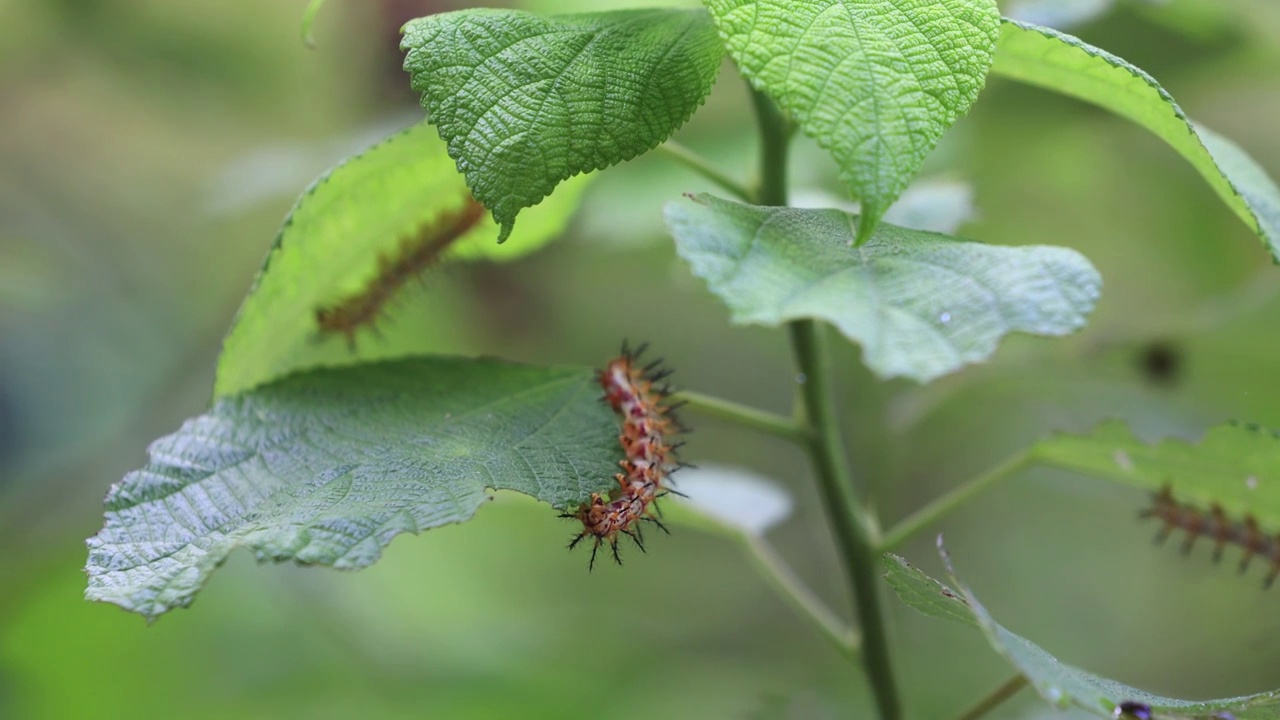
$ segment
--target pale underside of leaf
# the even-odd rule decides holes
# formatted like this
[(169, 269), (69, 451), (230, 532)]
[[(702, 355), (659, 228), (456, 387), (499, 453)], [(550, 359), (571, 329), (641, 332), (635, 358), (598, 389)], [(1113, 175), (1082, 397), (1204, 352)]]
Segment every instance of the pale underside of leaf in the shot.
[(1267, 531), (1280, 533), (1280, 437), (1273, 431), (1253, 425), (1233, 424), (1212, 428), (1197, 442), (1172, 437), (1152, 444), (1139, 440), (1122, 421), (1109, 421), (1082, 435), (1056, 435), (1036, 444), (1031, 452), (1039, 462), (1155, 492), (1168, 488), (1179, 502), (1194, 504), (1202, 509), (1217, 506), (1235, 521), (1250, 515)]
[(1116, 0), (1012, 0), (1004, 4), (1005, 13), (1010, 19), (1054, 28), (1062, 30), (1094, 20), (1111, 10)]
[(1224, 717), (1215, 713), (1229, 712), (1238, 720), (1280, 720), (1280, 692), (1268, 692), (1250, 696), (1208, 701), (1190, 701), (1158, 696), (1062, 663), (1039, 646), (996, 623), (969, 588), (959, 582), (944, 552), (952, 589), (929, 577), (899, 556), (889, 554), (884, 557), (888, 581), (905, 603), (927, 615), (956, 621), (980, 628), (993, 648), (1027, 678), (1046, 701), (1062, 710), (1072, 705), (1100, 717), (1111, 718), (1117, 705), (1127, 701), (1150, 705), (1158, 718), (1178, 719)]
[[(911, 184), (883, 216), (882, 221), (905, 228), (954, 235), (965, 224), (972, 221), (978, 214), (974, 201), (974, 192), (971, 184), (960, 180), (940, 178), (924, 178)], [(792, 207), (821, 209), (835, 208), (857, 215), (860, 211), (859, 205), (825, 189), (802, 187), (791, 190), (788, 206)]]
[[(224, 342), (218, 366), (215, 395), (234, 394), (308, 366), (345, 364), (435, 350), (432, 342), (453, 319), (446, 313), (433, 313), (430, 326), (421, 322), (405, 326), (381, 323), (378, 335), (363, 329), (353, 353), (341, 337), (322, 337), (316, 322), (316, 311), (364, 290), (377, 277), (382, 259), (398, 252), (402, 242), (471, 201), (470, 193), (434, 129), (422, 122), (349, 159), (314, 182), (294, 204)], [(509, 260), (533, 251), (558, 236), (577, 205), (584, 185), (576, 179), (548, 202), (532, 211), (509, 242), (497, 245), (498, 227), (484, 218), (450, 246), (443, 260)], [(400, 309), (394, 298), (385, 315)]]
[(372, 564), (395, 535), (468, 520), (488, 497), (486, 488), (516, 490), (563, 509), (611, 486), (618, 462), (617, 424), (589, 370), (540, 368), (486, 360), (418, 358), (300, 374), (215, 403), (208, 412), (185, 423), (179, 431), (152, 444), (148, 466), (128, 475), (108, 493), (105, 526), (89, 543), (87, 598), (110, 602), (150, 617), (189, 603), (210, 574), (235, 548), (249, 548), (260, 559), (357, 569)]
[(700, 516), (702, 525), (719, 525), (747, 536), (759, 537), (791, 515), (794, 503), (790, 495), (774, 481), (743, 468), (700, 464), (695, 468), (686, 469), (679, 474), (677, 484), (682, 497), (676, 505), (690, 516)]
[(969, 109), (983, 86), (999, 31), (999, 14), (994, 0), (820, 0), (812, 3), (789, 0), (706, 0), (730, 53), (753, 85), (770, 95), (795, 119), (803, 130), (834, 155), (843, 179), (862, 204), (865, 224), (860, 240), (867, 238), (880, 218), (915, 175), (945, 130)]
[(680, 254), (730, 309), (735, 323), (772, 325), (812, 317), (828, 321), (863, 348), (863, 361), (881, 377), (903, 376), (924, 382), (990, 356), (1002, 336), (1014, 331), (1045, 335), (1065, 335), (1083, 326), (1100, 293), (1101, 278), (1085, 258), (1071, 249), (1038, 246), (1000, 247), (881, 224), (869, 242), (853, 247), (856, 218), (841, 211), (754, 207), (704, 195), (668, 204), (665, 217)]
[(1264, 170), (1236, 145), (1190, 120), (1173, 98), (1153, 77), (1124, 60), (1069, 35), (1051, 29), (1014, 21), (1005, 21), (991, 72), (1095, 104), (1134, 122), (1161, 138), (1192, 164), (1237, 216), (1259, 235), (1276, 262), (1280, 262), (1280, 189)]
[(524, 11), (477, 9), (432, 15), (409, 22), (404, 29), (405, 66), (432, 120), (477, 199), (489, 209), (507, 233), (521, 209), (537, 204), (565, 179), (634, 158), (663, 142), (692, 115), (710, 92), (724, 52), (709, 17), (703, 9), (655, 9), (541, 17)]

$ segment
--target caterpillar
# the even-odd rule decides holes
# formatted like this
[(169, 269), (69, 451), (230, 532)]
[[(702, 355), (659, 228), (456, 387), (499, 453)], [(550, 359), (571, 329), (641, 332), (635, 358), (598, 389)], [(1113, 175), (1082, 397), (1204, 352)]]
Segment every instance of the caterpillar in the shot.
[(379, 255), (377, 275), (369, 281), (361, 292), (349, 296), (334, 304), (316, 308), (315, 317), (321, 336), (339, 334), (345, 336), (348, 347), (354, 351), (356, 334), (362, 327), (374, 325), (385, 310), (386, 305), (405, 284), (439, 261), (444, 251), (476, 225), (483, 216), (485, 207), (469, 197), (467, 202), (459, 209), (443, 214), (422, 225), (411, 235), (401, 238), (397, 253), (393, 256)]
[(1246, 514), (1242, 521), (1236, 522), (1227, 517), (1221, 507), (1215, 504), (1207, 512), (1193, 505), (1177, 502), (1167, 484), (1160, 492), (1153, 494), (1152, 506), (1140, 512), (1141, 518), (1158, 518), (1164, 525), (1157, 534), (1156, 542), (1161, 543), (1176, 529), (1182, 529), (1186, 535), (1182, 548), (1183, 555), (1189, 554), (1196, 540), (1202, 535), (1214, 539), (1213, 561), (1218, 563), (1227, 544), (1239, 545), (1244, 551), (1238, 572), (1244, 573), (1254, 556), (1260, 556), (1270, 561), (1270, 570), (1264, 581), (1263, 588), (1270, 588), (1280, 574), (1280, 535), (1270, 536), (1261, 531), (1255, 517)]
[(662, 368), (661, 358), (640, 368), (638, 361), (645, 350), (645, 344), (632, 351), (624, 342), (621, 354), (597, 373), (597, 380), (604, 391), (603, 399), (623, 419), (622, 430), (618, 440), (624, 456), (619, 463), (623, 471), (615, 475), (617, 486), (607, 494), (594, 493), (574, 511), (560, 516), (577, 520), (583, 526), (568, 545), (570, 551), (587, 538), (594, 539), (588, 571), (592, 570), (600, 547), (608, 543), (615, 563), (622, 565), (617, 545), (621, 536), (628, 536), (644, 553), (645, 549), (640, 524), (649, 521), (664, 532), (669, 532), (661, 521), (656, 501), (667, 493), (680, 494), (669, 487), (669, 475), (687, 464), (677, 461), (676, 452), (682, 443), (671, 444), (670, 437), (686, 430), (673, 413), (679, 405), (666, 402), (672, 391), (669, 386), (656, 387), (673, 372)]

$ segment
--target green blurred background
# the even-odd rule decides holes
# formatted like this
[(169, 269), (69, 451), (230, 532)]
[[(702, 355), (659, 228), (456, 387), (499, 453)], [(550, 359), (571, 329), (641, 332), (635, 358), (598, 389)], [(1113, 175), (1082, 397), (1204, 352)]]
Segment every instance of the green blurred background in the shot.
[[(305, 0), (0, 0), (0, 531), (0, 718), (868, 717), (870, 710), (860, 676), (773, 594), (731, 542), (685, 529), (653, 543), (649, 555), (587, 575), (584, 558), (562, 551), (571, 528), (545, 506), (504, 497), (469, 523), (396, 540), (377, 567), (358, 573), (255, 565), (245, 552), (220, 571), (194, 605), (148, 626), (136, 616), (83, 601), (83, 539), (98, 529), (106, 486), (145, 461), (145, 444), (206, 407), (221, 337), (292, 200), (323, 168), (421, 116), (400, 65), (396, 30), (406, 18), (460, 6), (426, 0), (330, 0), (308, 51), (298, 37)], [(1280, 427), (1280, 274), (1255, 239), (1178, 156), (1141, 130), (1087, 106), (994, 80), (972, 113), (949, 134), (925, 171), (971, 181), (979, 213), (962, 234), (999, 244), (1066, 244), (1086, 252), (1107, 282), (1091, 327), (1068, 340), (1008, 339), (994, 360), (928, 386), (872, 382), (852, 347), (840, 347), (841, 397), (860, 479), (876, 487), (889, 522), (1051, 429), (1082, 429), (1107, 416), (1126, 417), (1146, 436), (1187, 435), (1232, 417)], [(1280, 687), (1280, 593), (1211, 563), (1203, 545), (1189, 561), (1149, 543), (1154, 528), (1135, 522), (1142, 494), (1083, 477), (1039, 470), (1026, 473), (948, 519), (942, 528), (960, 571), (1002, 622), (1069, 662), (1157, 692), (1187, 697), (1223, 696)], [(610, 355), (623, 335), (651, 340), (677, 369), (682, 386), (787, 412), (792, 372), (783, 332), (738, 328), (678, 260), (660, 228), (660, 204), (682, 191), (712, 188), (658, 155), (601, 172), (565, 240), (517, 264), (441, 268), (451, 293), (416, 311), (458, 318), (447, 341), (457, 352), (484, 352), (532, 362), (593, 365)], [(1152, 72), (1196, 119), (1236, 140), (1277, 177), (1280, 168), (1280, 5), (1272, 0), (1131, 1), (1069, 29)], [(693, 460), (749, 466), (792, 489), (797, 511), (772, 537), (799, 573), (842, 613), (849, 603), (802, 456), (789, 447), (694, 417)], [(920, 617), (891, 598), (897, 659), (913, 718), (950, 717), (1010, 674), (972, 630)], [(745, 178), (755, 151), (742, 81), (726, 66), (711, 102), (678, 137)], [(796, 188), (838, 190), (829, 160), (802, 142), (793, 167)], [(582, 10), (637, 2), (526, 0), (534, 10)], [(996, 717), (1035, 717), (1049, 712), (1027, 692)], [(927, 537), (904, 551), (930, 572), (938, 569)]]

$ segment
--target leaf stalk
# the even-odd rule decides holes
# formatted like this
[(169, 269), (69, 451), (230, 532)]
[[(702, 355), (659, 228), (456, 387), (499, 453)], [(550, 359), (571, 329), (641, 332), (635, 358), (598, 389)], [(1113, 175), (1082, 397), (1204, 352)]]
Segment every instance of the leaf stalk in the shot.
[(892, 527), (883, 537), (879, 546), (879, 553), (894, 551), (918, 533), (935, 523), (961, 506), (1005, 479), (1031, 465), (1035, 460), (1033, 452), (1028, 449), (1019, 452), (982, 474), (962, 484), (946, 494), (935, 499)]
[(714, 166), (709, 160), (691, 149), (673, 140), (668, 140), (657, 147), (657, 149), (745, 202), (751, 202), (753, 198), (751, 191), (745, 186)]
[(1017, 674), (998, 687), (961, 715), (957, 720), (979, 720), (995, 709), (1029, 685), (1029, 681), (1025, 675)]
[(752, 534), (744, 540), (750, 553), (750, 557), (762, 575), (796, 610), (827, 638), (842, 655), (851, 660), (858, 660), (860, 641), (858, 633), (850, 628), (823, 603), (804, 583), (764, 537)]
[(674, 402), (683, 403), (691, 409), (702, 414), (800, 444), (807, 442), (809, 435), (809, 429), (794, 419), (751, 407), (721, 398), (690, 391), (680, 391), (670, 396)]

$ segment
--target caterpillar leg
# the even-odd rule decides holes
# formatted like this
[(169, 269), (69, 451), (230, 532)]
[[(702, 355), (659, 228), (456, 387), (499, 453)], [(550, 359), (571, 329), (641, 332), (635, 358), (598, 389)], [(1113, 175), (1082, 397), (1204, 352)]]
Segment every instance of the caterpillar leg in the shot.
[(643, 520), (652, 523), (655, 525), (666, 534), (670, 536), (670, 532), (664, 524), (657, 518), (649, 516), (641, 519)]
[(647, 553), (643, 543), (643, 539), (638, 526), (637, 526), (635, 531), (629, 530), (620, 531), (630, 537), (642, 553)]
[(591, 556), (589, 562), (589, 574), (593, 569), (595, 560), (602, 541), (598, 536), (592, 548)]
[(1246, 571), (1249, 564), (1254, 555), (1261, 551), (1264, 546), (1266, 540), (1260, 531), (1256, 520), (1252, 515), (1247, 515), (1244, 520), (1243, 536), (1241, 542), (1244, 549), (1244, 554), (1240, 564), (1238, 572), (1242, 574)]
[(1221, 507), (1214, 504), (1211, 509), (1210, 518), (1211, 533), (1215, 542), (1212, 559), (1215, 564), (1220, 562), (1225, 548), (1231, 537), (1232, 527)]

